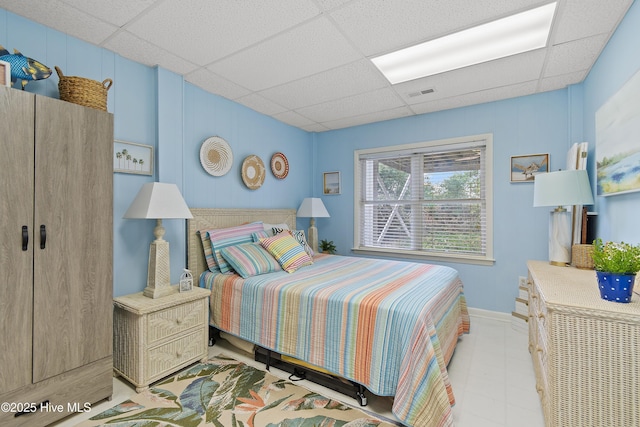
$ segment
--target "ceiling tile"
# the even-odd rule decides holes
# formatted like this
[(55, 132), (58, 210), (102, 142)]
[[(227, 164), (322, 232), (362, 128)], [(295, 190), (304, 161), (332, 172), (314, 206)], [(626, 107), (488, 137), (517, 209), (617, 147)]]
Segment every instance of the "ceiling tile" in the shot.
[[(273, 36), (319, 14), (319, 9), (312, 0), (281, 0), (268, 2), (260, 0), (226, 1), (189, 0), (188, 5), (182, 0), (166, 0), (133, 23), (128, 29), (142, 38), (153, 40), (156, 44), (174, 52), (180, 52), (180, 56), (202, 66)], [(174, 30), (177, 25), (181, 27), (179, 32)]]
[(384, 88), (369, 92), (331, 101), (313, 106), (297, 109), (297, 112), (310, 119), (317, 122), (326, 122), (348, 117), (352, 117), (398, 107), (403, 106), (403, 102), (399, 98), (395, 92), (388, 88)]
[(538, 88), (541, 92), (548, 91), (560, 89), (567, 87), (568, 85), (580, 83), (586, 76), (588, 70), (583, 70), (572, 73), (550, 77), (541, 80)]
[(158, 0), (138, 0), (134, 1), (128, 0), (111, 0), (107, 1), (101, 0), (61, 0), (66, 3), (88, 14), (119, 27), (123, 26), (154, 3), (158, 3)]
[(214, 93), (226, 98), (232, 100), (245, 96), (252, 92), (250, 91), (226, 79), (225, 79), (206, 69), (200, 68), (186, 75), (185, 80), (211, 93)]
[(93, 44), (99, 45), (112, 33), (117, 30), (117, 27), (99, 20), (59, 0), (42, 1), (36, 0), (23, 0), (19, 1), (5, 0), (0, 0), (0, 7), (4, 8), (22, 16), (26, 16), (35, 21), (48, 26), (57, 30)]
[(285, 108), (263, 97), (256, 93), (251, 93), (251, 94), (235, 99), (235, 101), (252, 109), (261, 113), (268, 115), (272, 115), (280, 113), (288, 110)]
[(293, 109), (317, 104), (338, 98), (345, 97), (389, 86), (388, 82), (381, 75), (369, 60), (364, 59), (349, 64), (265, 90), (260, 92), (264, 96), (288, 108)]
[(607, 35), (603, 34), (553, 46), (549, 49), (549, 53), (543, 76), (547, 77), (590, 69), (594, 60), (599, 54), (604, 47), (608, 39)]
[(552, 40), (552, 44), (558, 44), (583, 38), (598, 34), (607, 33), (616, 26), (621, 18), (630, 6), (631, 2), (627, 0), (565, 0), (560, 3), (560, 9), (558, 12), (558, 21), (554, 27), (554, 32)]
[(218, 74), (252, 90), (258, 91), (324, 71), (359, 59), (359, 55), (336, 29), (326, 18), (322, 17), (295, 28), (206, 67)]
[(366, 124), (368, 123), (384, 121), (413, 115), (412, 111), (407, 107), (399, 107), (388, 110), (375, 112), (367, 114), (324, 122), (321, 124), (331, 129), (338, 129)]
[(411, 109), (417, 114), (422, 114), (483, 103), (523, 96), (530, 95), (536, 92), (537, 81), (533, 81), (515, 85), (496, 88), (474, 93), (467, 94), (450, 98), (442, 99), (431, 102), (411, 105)]
[[(422, 103), (426, 99), (433, 100), (482, 91), (488, 89), (507, 86), (519, 83), (538, 79), (545, 61), (545, 51), (541, 49), (535, 51), (508, 57), (421, 79), (393, 86), (408, 104)], [(416, 96), (410, 96), (427, 89), (434, 89), (433, 93)]]
[(121, 31), (104, 43), (104, 47), (118, 53), (122, 56), (140, 63), (151, 66), (159, 65), (169, 70), (179, 74), (183, 74), (188, 73), (196, 69), (196, 65), (188, 62), (160, 48), (125, 31)]
[(276, 119), (285, 123), (295, 126), (307, 126), (316, 124), (315, 122), (293, 111), (285, 111), (287, 112), (278, 113), (273, 116)]
[(501, 17), (511, 13), (529, 8), (539, 4), (538, 0), (485, 0), (477, 1), (459, 0), (439, 1), (407, 0), (400, 2), (385, 0), (357, 0), (330, 13), (331, 16), (360, 50), (368, 56), (384, 53), (477, 25), (493, 19), (497, 16)]

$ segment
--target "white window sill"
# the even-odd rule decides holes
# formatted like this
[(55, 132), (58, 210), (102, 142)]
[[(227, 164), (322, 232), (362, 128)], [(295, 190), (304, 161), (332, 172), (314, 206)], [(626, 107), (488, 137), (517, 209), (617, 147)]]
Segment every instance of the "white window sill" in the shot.
[(481, 265), (491, 266), (495, 264), (495, 259), (486, 257), (457, 254), (446, 255), (405, 250), (394, 249), (394, 250), (379, 248), (352, 248), (353, 254), (380, 256), (428, 261), (447, 262)]

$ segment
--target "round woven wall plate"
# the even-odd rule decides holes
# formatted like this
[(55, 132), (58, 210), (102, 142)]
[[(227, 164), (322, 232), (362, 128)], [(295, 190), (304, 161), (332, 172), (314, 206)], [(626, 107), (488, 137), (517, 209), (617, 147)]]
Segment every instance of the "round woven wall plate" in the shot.
[(203, 143), (200, 150), (200, 161), (202, 166), (206, 172), (213, 176), (223, 176), (230, 170), (233, 162), (233, 156), (230, 145), (222, 138), (217, 136), (213, 136), (206, 139)]
[(255, 190), (261, 187), (265, 179), (265, 169), (263, 161), (257, 155), (252, 155), (245, 158), (242, 164), (242, 168), (241, 172), (243, 181), (248, 188), (252, 190)]
[(274, 176), (279, 179), (284, 179), (288, 175), (289, 171), (289, 165), (287, 159), (283, 153), (277, 152), (272, 156), (270, 166), (271, 166), (271, 170)]

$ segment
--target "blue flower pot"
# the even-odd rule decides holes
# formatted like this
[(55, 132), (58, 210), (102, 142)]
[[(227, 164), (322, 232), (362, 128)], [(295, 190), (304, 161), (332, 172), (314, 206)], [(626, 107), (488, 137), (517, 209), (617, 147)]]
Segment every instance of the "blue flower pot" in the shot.
[(625, 303), (631, 302), (632, 293), (635, 279), (635, 274), (619, 274), (597, 271), (596, 270), (598, 285), (600, 292), (601, 298), (610, 301)]

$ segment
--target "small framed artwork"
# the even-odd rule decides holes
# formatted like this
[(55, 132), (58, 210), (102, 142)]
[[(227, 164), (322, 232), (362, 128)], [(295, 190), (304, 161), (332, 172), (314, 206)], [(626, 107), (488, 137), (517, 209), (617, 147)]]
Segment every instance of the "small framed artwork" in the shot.
[(325, 172), (323, 175), (323, 195), (337, 195), (341, 194), (341, 187), (340, 174), (339, 170), (334, 172)]
[(148, 145), (140, 144), (117, 140), (114, 140), (114, 172), (147, 175), (153, 175), (153, 147)]
[(192, 290), (193, 286), (193, 277), (189, 269), (183, 269), (183, 273), (181, 276), (179, 284), (179, 292), (187, 292)]
[(535, 180), (535, 176), (540, 173), (545, 173), (549, 171), (549, 154), (533, 154), (529, 155), (511, 156), (510, 173), (511, 175), (510, 182), (532, 182)]
[(4, 86), (9, 87), (11, 86), (10, 69), (11, 67), (9, 62), (3, 61), (0, 60), (0, 86)]

